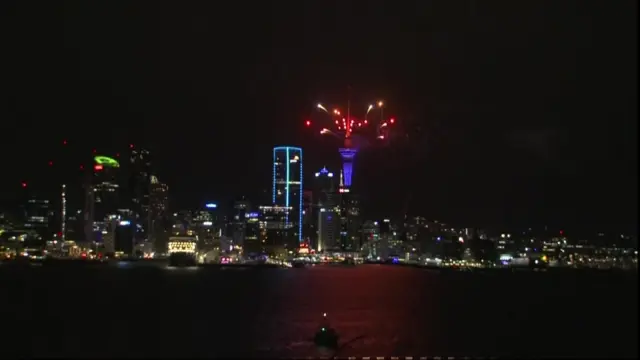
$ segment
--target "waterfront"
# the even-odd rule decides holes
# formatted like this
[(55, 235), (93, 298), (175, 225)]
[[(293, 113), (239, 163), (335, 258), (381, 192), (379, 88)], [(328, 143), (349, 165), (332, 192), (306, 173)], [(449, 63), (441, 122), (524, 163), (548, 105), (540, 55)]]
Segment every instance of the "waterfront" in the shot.
[(305, 269), (235, 268), (177, 268), (123, 264), (119, 266), (1, 266), (0, 273), (5, 344), (13, 345), (3, 350), (23, 356), (171, 356), (175, 357), (236, 355), (269, 356), (318, 356), (310, 340), (320, 323), (322, 313), (326, 312), (332, 325), (341, 336), (341, 342), (357, 339), (342, 351), (341, 356), (497, 356), (505, 355), (576, 356), (637, 356), (637, 273), (581, 271), (563, 272), (441, 272), (397, 266), (367, 265), (352, 267), (314, 267)]

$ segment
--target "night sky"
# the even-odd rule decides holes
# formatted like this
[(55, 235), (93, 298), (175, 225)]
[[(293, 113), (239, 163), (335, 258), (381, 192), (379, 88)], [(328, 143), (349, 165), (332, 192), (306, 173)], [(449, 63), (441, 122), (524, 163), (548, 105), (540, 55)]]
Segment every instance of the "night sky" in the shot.
[(359, 153), (354, 181), (363, 197), (366, 217), (420, 215), (464, 225), (636, 226), (637, 211), (637, 1), (420, 1), (139, 2), (2, 2), (2, 102), (0, 106), (3, 152), (6, 160), (2, 178), (3, 199), (11, 198), (23, 178), (38, 176), (50, 158), (58, 156), (62, 139), (87, 154), (93, 147), (106, 154), (123, 153), (130, 142), (151, 149), (159, 179), (169, 184), (174, 207), (195, 207), (210, 199), (224, 204), (244, 194), (259, 204), (271, 185), (271, 148), (275, 145), (302, 145), (309, 176), (324, 165), (335, 168), (338, 162), (336, 144), (304, 129), (304, 120), (318, 115), (313, 106), (319, 102), (344, 106), (349, 85), (353, 107), (364, 110), (369, 103), (382, 99), (398, 121), (396, 142)]

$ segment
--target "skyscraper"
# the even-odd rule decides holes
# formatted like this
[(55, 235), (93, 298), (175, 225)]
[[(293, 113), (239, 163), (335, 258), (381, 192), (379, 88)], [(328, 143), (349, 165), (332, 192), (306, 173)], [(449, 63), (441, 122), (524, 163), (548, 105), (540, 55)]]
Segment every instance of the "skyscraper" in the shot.
[(232, 223), (232, 237), (234, 244), (238, 245), (243, 246), (244, 244), (246, 233), (246, 213), (250, 211), (251, 207), (251, 203), (243, 197), (234, 202), (233, 211), (234, 211)]
[(150, 179), (151, 173), (151, 165), (150, 152), (145, 149), (140, 149), (136, 148), (132, 145), (130, 145), (131, 152), (130, 157), (130, 189), (132, 209), (134, 214), (134, 224), (141, 226), (145, 235), (148, 239), (152, 219), (149, 215), (149, 199), (151, 183)]
[(150, 224), (147, 233), (148, 238), (152, 241), (156, 252), (162, 252), (166, 251), (166, 247), (168, 240), (168, 230), (170, 226), (169, 201), (168, 194), (168, 185), (160, 182), (156, 176), (150, 175), (150, 182), (149, 205), (149, 211), (148, 215), (150, 219)]
[(24, 224), (25, 228), (35, 231), (42, 239), (51, 239), (52, 233), (56, 230), (51, 227), (50, 221), (53, 216), (53, 211), (49, 200), (35, 198), (31, 198), (22, 206), (24, 214)]
[(285, 220), (288, 224), (292, 224), (296, 230), (294, 235), (302, 242), (302, 219), (303, 197), (302, 189), (303, 183), (303, 158), (302, 149), (298, 147), (281, 146), (273, 148), (273, 184), (272, 201), (274, 205), (285, 207), (290, 207), (291, 211), (287, 212)]
[(344, 174), (341, 173), (338, 191), (340, 195), (339, 215), (340, 219), (340, 241), (339, 241), (341, 249), (347, 251), (357, 251), (360, 247), (360, 220), (359, 216), (360, 210), (358, 197), (352, 192), (352, 188), (346, 186)]
[(334, 174), (324, 168), (315, 174), (314, 187), (315, 199), (317, 199), (314, 209), (314, 218), (318, 220), (316, 225), (317, 231), (317, 240), (315, 246), (318, 251), (322, 251), (335, 248), (337, 246), (336, 239), (338, 232), (339, 216), (336, 210), (338, 205), (338, 197), (336, 191)]
[(88, 241), (95, 240), (93, 235), (98, 234), (99, 236), (106, 235), (110, 242), (112, 242), (114, 229), (117, 218), (119, 187), (117, 176), (120, 165), (118, 161), (112, 158), (104, 156), (95, 156), (94, 161), (93, 172), (87, 188), (85, 209), (85, 234)]

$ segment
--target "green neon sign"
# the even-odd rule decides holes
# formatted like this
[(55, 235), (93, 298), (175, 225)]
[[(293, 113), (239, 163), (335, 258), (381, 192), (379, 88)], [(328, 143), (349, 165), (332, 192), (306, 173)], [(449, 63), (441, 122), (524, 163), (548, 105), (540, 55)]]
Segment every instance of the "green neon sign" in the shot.
[(120, 167), (119, 162), (116, 160), (112, 158), (104, 156), (97, 156), (93, 158), (97, 165), (98, 164), (107, 167)]

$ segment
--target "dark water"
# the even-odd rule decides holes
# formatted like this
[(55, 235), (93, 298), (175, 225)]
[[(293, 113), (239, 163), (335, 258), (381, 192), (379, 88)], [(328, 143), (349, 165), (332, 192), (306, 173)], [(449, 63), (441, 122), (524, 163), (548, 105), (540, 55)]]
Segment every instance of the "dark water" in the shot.
[(317, 267), (306, 269), (169, 269), (161, 267), (114, 267), (64, 266), (18, 267), (2, 265), (0, 269), (0, 294), (4, 349), (15, 356), (131, 357), (154, 356), (179, 357), (249, 356), (294, 357), (318, 355), (310, 340), (320, 324), (321, 316), (324, 311), (344, 342), (350, 342), (338, 356), (498, 356), (517, 355), (546, 356), (637, 357), (637, 274), (571, 272), (562, 274), (534, 272), (512, 273), (440, 273), (419, 269), (374, 265), (349, 268)]

